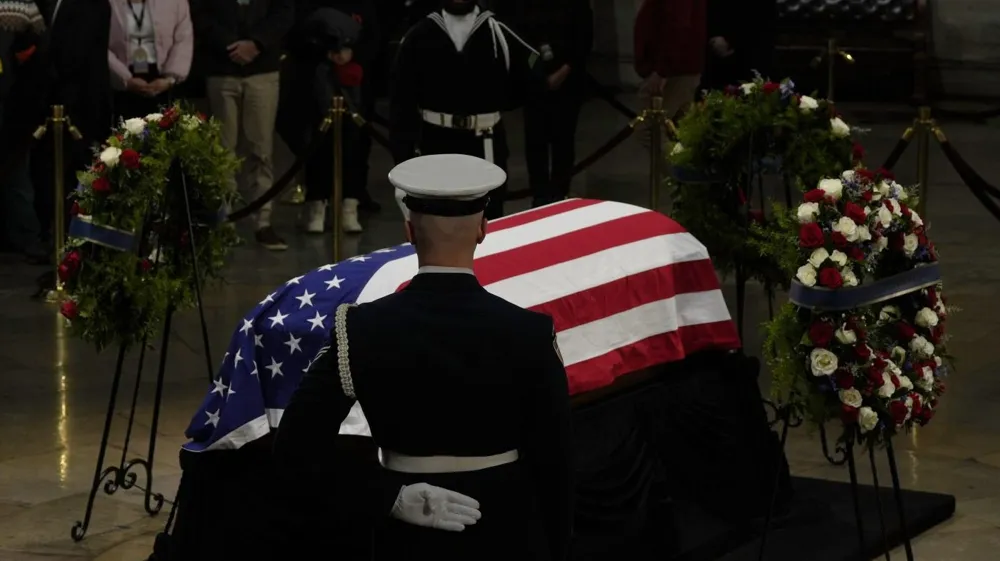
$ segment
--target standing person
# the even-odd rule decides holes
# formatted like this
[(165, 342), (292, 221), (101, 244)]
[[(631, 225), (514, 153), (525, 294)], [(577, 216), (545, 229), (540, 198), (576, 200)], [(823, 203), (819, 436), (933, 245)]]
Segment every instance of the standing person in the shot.
[[(356, 401), (364, 408), (375, 441), (380, 445), (382, 487), (393, 491), (421, 481), (473, 497), (483, 505), (483, 518), (460, 533), (444, 533), (393, 521), (376, 529), (374, 558), (378, 561), (423, 558), (494, 560), (565, 561), (571, 539), (573, 486), (571, 469), (570, 406), (566, 375), (556, 343), (552, 318), (518, 307), (484, 290), (473, 272), (474, 252), (487, 233), (484, 211), (492, 190), (503, 183), (507, 175), (497, 166), (477, 157), (448, 154), (417, 157), (398, 165), (389, 174), (390, 183), (405, 193), (403, 200), (408, 209), (407, 236), (416, 249), (418, 272), (405, 289), (370, 303), (337, 307), (329, 346), (319, 353), (284, 411), (274, 447), (279, 457), (297, 450), (329, 451), (330, 428), (346, 417)], [(288, 480), (308, 478), (306, 473), (285, 475)], [(319, 504), (333, 504), (335, 497), (319, 497)], [(310, 461), (292, 462), (306, 471)], [(301, 499), (317, 501), (305, 489)]]
[(112, 13), (108, 59), (115, 96), (115, 114), (121, 119), (141, 117), (158, 112), (162, 106), (169, 104), (172, 89), (186, 79), (191, 68), (194, 46), (194, 38), (188, 0), (110, 0)]
[(705, 64), (705, 45), (707, 41), (707, 0), (644, 0), (636, 17), (634, 31), (635, 70), (644, 81), (640, 89), (640, 101), (647, 107), (652, 96), (662, 96), (665, 114), (673, 119), (678, 112), (695, 99)]
[(717, 90), (751, 79), (755, 70), (765, 76), (771, 71), (777, 15), (776, 0), (708, 0), (708, 56), (705, 75), (702, 84), (703, 89)]
[(515, 13), (513, 21), (529, 43), (540, 53), (544, 70), (548, 77), (549, 91), (527, 98), (524, 108), (525, 155), (534, 207), (564, 199), (569, 193), (570, 181), (569, 174), (575, 165), (575, 140), (578, 120), (586, 86), (586, 62), (593, 45), (593, 14), (589, 0), (552, 0), (548, 2), (533, 0), (519, 0), (511, 6)]
[[(540, 93), (545, 88), (538, 53), (488, 11), (482, 10), (474, 0), (441, 0), (441, 10), (432, 13), (411, 27), (399, 46), (391, 79), (390, 140), (395, 161), (400, 163), (418, 154), (458, 153), (481, 157), (506, 169), (509, 152), (501, 112), (517, 108), (529, 93)], [(506, 187), (505, 183), (491, 194), (485, 217), (492, 219), (502, 217)]]
[[(281, 61), (281, 48), (286, 34), (294, 23), (294, 6), (292, 0), (193, 0), (191, 7), (196, 37), (206, 77), (206, 87), (212, 112), (222, 125), (222, 141), (227, 149), (236, 150), (241, 129), (249, 147), (247, 160), (251, 199), (258, 197), (270, 189), (273, 179), (273, 143), (279, 97), (279, 72)], [(271, 226), (272, 203), (268, 202), (256, 215), (255, 236), (258, 243), (270, 250), (286, 250), (288, 245)]]

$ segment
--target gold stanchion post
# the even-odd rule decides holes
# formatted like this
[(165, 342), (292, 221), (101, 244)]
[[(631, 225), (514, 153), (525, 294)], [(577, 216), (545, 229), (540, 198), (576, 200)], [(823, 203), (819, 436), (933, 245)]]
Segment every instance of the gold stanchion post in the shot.
[(913, 124), (917, 134), (917, 175), (919, 187), (919, 198), (917, 211), (920, 216), (926, 217), (929, 182), (930, 150), (930, 140), (936, 124), (932, 116), (930, 107), (922, 106), (919, 110), (918, 117)]
[(827, 45), (825, 50), (821, 50), (819, 54), (811, 61), (811, 67), (816, 68), (826, 59), (827, 86), (826, 98), (830, 101), (834, 101), (835, 88), (836, 76), (835, 78), (836, 62), (838, 56), (850, 65), (855, 61), (852, 55), (846, 51), (839, 48), (837, 39), (832, 37), (827, 39)]
[(663, 149), (662, 144), (663, 134), (663, 97), (654, 95), (651, 99), (650, 107), (646, 111), (646, 116), (645, 120), (650, 129), (650, 172), (649, 185), (650, 209), (656, 211), (659, 207), (659, 194), (661, 186)]
[(343, 180), (343, 120), (345, 112), (345, 99), (341, 96), (335, 96), (332, 101), (330, 119), (333, 130), (333, 157), (334, 161), (333, 188), (331, 207), (331, 220), (333, 231), (333, 254), (334, 262), (339, 262), (342, 257), (342, 230), (341, 218), (342, 214)]
[[(33, 135), (36, 140), (41, 140), (51, 129), (53, 141), (54, 159), (54, 202), (52, 232), (54, 251), (54, 266), (58, 265), (62, 258), (66, 242), (65, 211), (66, 190), (65, 185), (65, 139), (64, 134), (67, 130), (75, 141), (83, 137), (65, 113), (64, 105), (52, 105), (51, 110), (51, 116), (41, 125), (36, 129)], [(60, 301), (63, 296), (63, 284), (56, 274), (54, 289), (46, 298), (50, 301)]]

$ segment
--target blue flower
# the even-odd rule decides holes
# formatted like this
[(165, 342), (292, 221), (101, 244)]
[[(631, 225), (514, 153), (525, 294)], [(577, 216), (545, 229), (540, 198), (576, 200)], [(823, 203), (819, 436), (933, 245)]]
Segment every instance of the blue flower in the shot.
[(785, 98), (790, 97), (794, 92), (795, 84), (790, 78), (781, 83), (780, 88), (781, 97)]

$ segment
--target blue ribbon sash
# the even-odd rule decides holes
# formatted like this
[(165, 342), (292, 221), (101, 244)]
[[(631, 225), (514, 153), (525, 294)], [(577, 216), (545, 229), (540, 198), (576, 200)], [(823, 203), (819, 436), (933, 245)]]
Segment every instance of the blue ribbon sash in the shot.
[(77, 216), (71, 221), (68, 234), (73, 237), (113, 249), (124, 251), (132, 251), (135, 246), (135, 234), (131, 232), (94, 223), (90, 216)]
[(790, 301), (797, 306), (816, 310), (835, 311), (844, 311), (868, 306), (895, 298), (937, 284), (941, 279), (939, 265), (935, 263), (924, 266), (861, 286), (833, 290), (820, 287), (806, 287), (794, 279), (789, 292)]

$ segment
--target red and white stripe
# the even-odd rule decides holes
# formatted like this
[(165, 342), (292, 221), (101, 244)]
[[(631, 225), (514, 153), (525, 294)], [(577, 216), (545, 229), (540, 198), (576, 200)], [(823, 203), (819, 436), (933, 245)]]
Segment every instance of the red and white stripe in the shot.
[[(720, 290), (718, 280), (705, 247), (670, 218), (643, 208), (616, 202), (573, 199), (491, 221), (487, 237), (476, 253), (475, 274), (487, 290), (519, 306), (552, 315), (572, 394), (581, 393), (610, 385), (617, 377), (662, 363), (680, 360), (695, 352), (710, 349), (736, 349), (741, 344)], [(357, 303), (369, 302), (402, 288), (417, 271), (416, 255), (386, 263), (362, 290)]]

